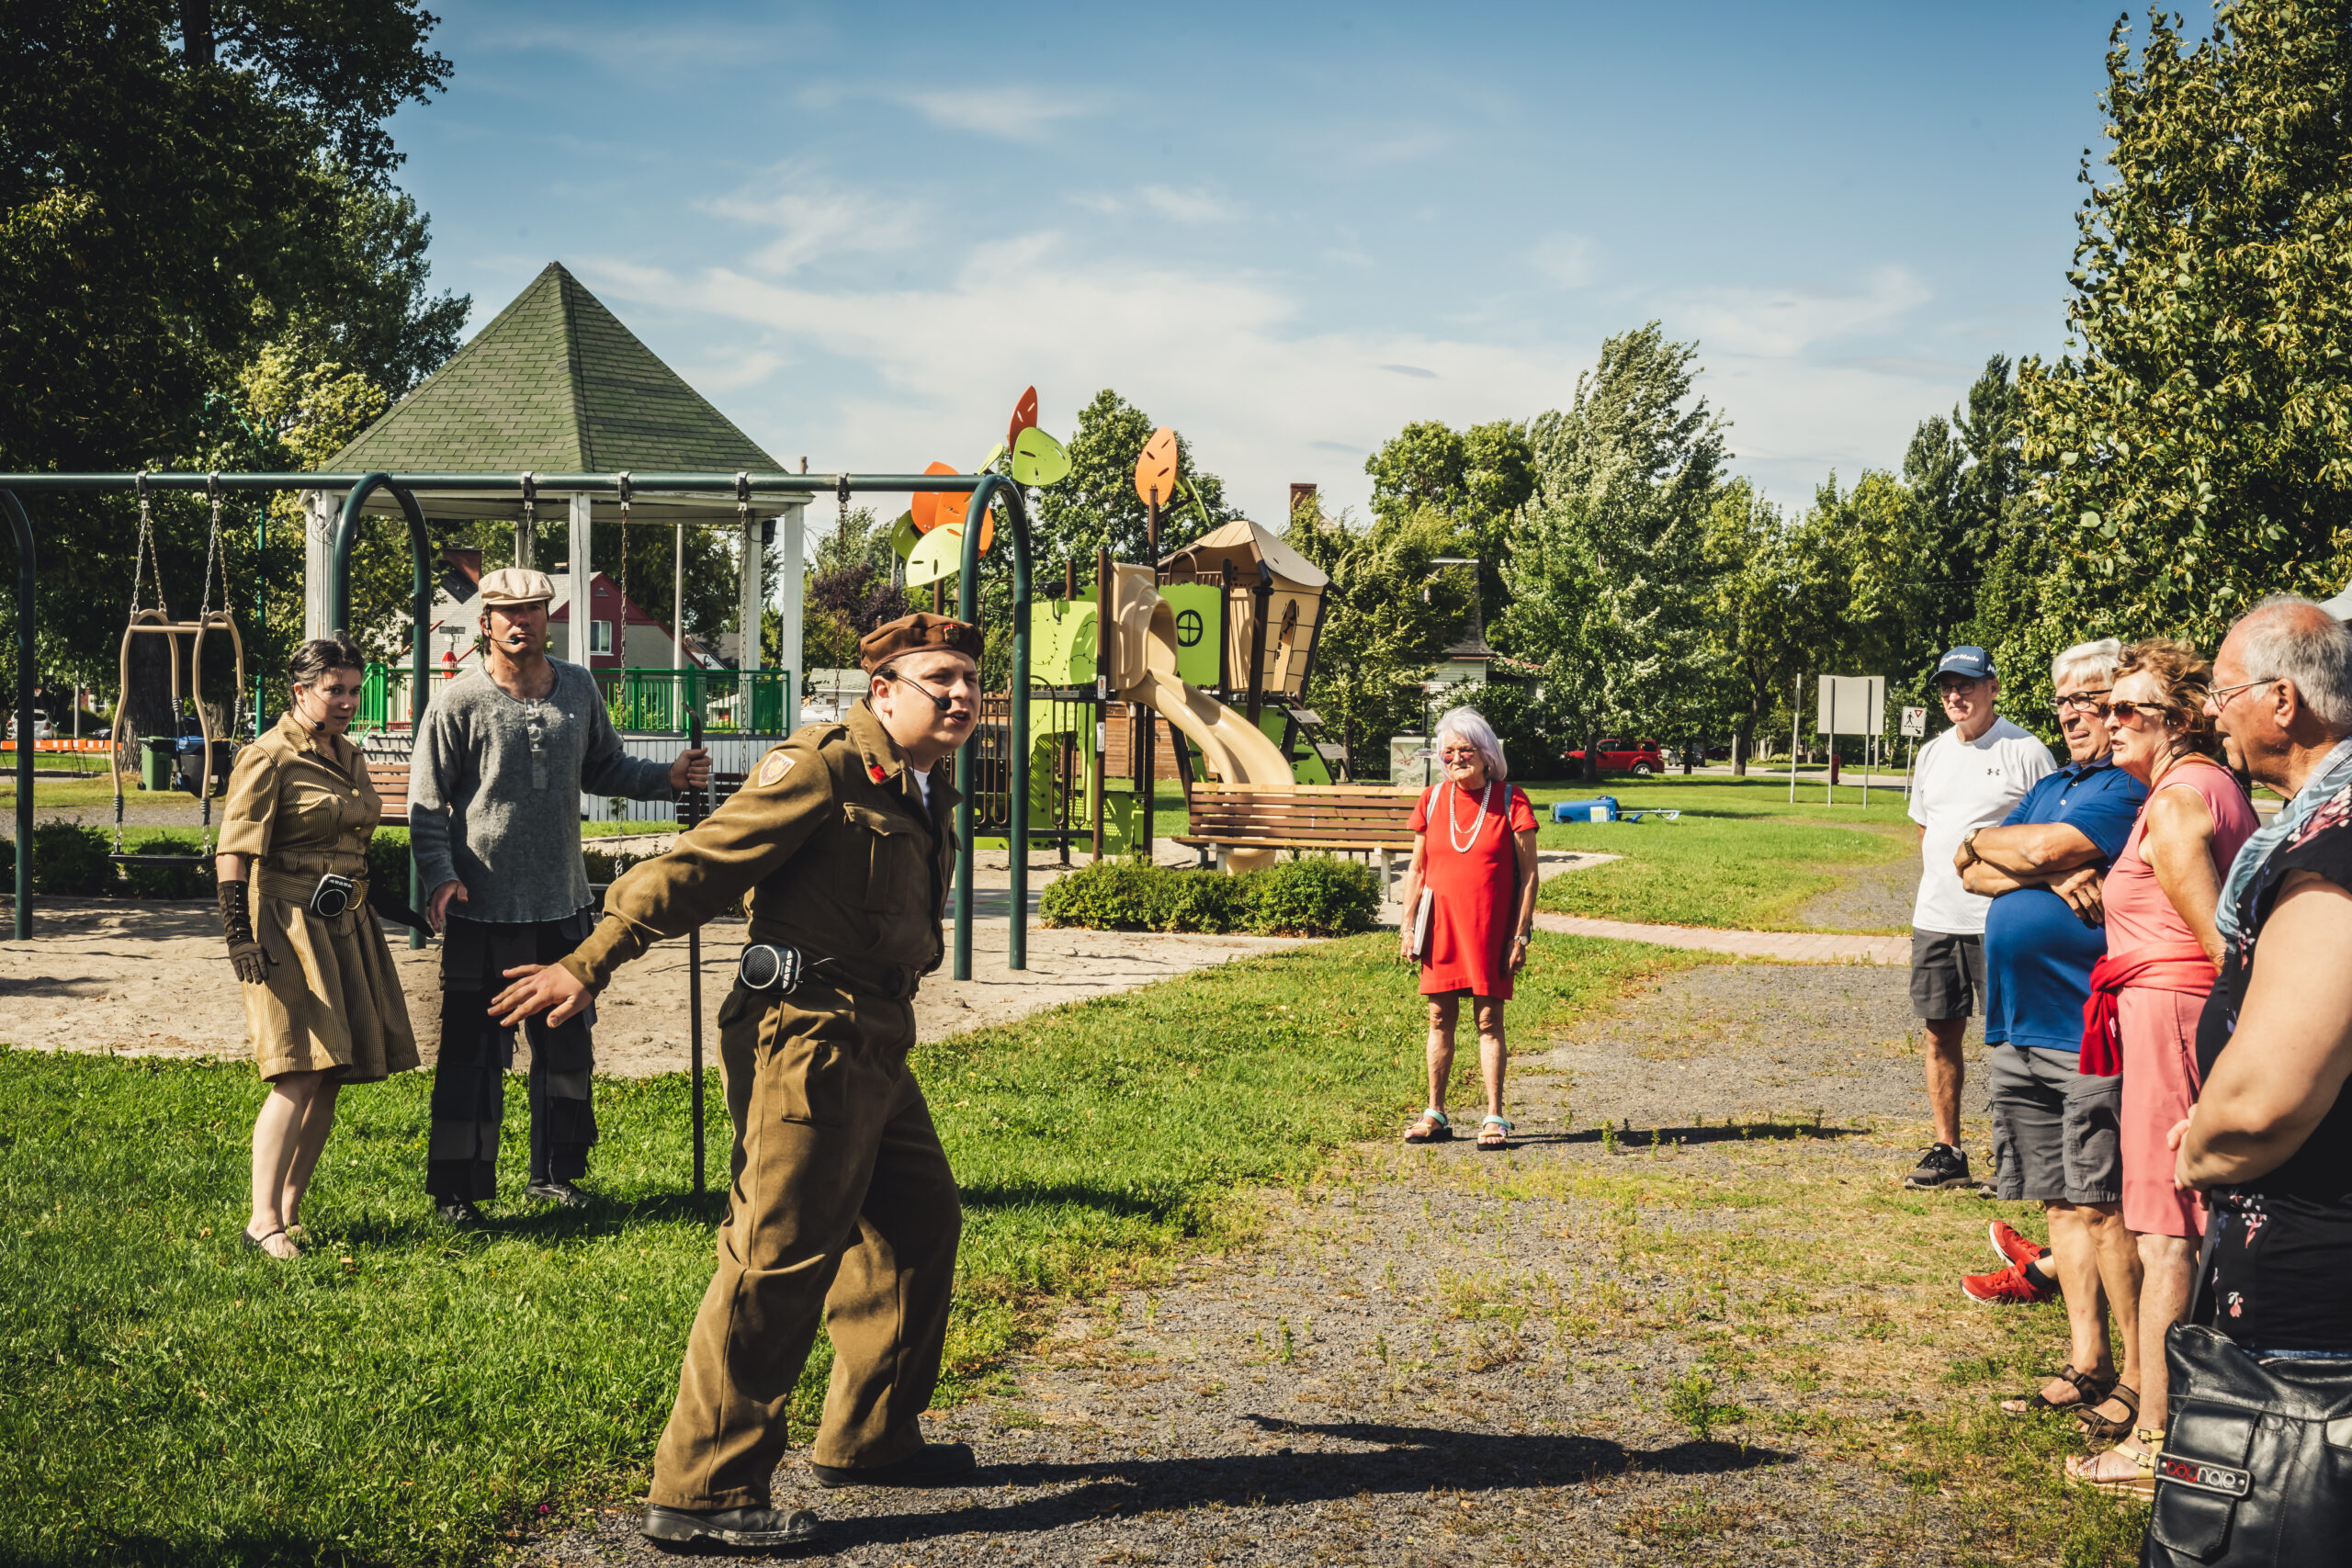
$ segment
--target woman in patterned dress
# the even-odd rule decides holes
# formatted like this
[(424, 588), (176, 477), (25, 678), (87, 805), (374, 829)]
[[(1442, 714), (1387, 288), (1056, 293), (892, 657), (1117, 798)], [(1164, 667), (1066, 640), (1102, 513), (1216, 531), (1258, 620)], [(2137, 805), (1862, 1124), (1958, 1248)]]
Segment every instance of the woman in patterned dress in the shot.
[[(253, 1130), (251, 1218), (243, 1233), (246, 1245), (284, 1261), (297, 1257), (300, 1202), (334, 1121), (341, 1087), (377, 1080), (420, 1065), (412, 1027), (391, 954), (368, 905), (367, 845), (382, 812), (362, 756), (345, 737), (365, 682), (364, 655), (341, 636), (303, 643), (290, 662), (290, 705), (277, 726), (240, 753), (229, 782), (215, 872), (230, 959), (239, 980), (258, 1071), (270, 1089)], [(326, 875), (348, 880), (347, 895), (339, 912), (322, 912), (314, 897)]]

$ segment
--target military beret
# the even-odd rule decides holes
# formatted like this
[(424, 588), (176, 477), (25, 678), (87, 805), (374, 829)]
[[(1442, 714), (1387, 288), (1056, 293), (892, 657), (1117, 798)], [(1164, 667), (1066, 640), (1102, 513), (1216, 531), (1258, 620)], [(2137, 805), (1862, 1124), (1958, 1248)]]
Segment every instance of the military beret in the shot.
[(881, 625), (860, 639), (859, 651), (863, 668), (870, 672), (899, 655), (933, 649), (962, 653), (978, 661), (982, 652), (982, 635), (978, 626), (928, 613), (914, 613)]

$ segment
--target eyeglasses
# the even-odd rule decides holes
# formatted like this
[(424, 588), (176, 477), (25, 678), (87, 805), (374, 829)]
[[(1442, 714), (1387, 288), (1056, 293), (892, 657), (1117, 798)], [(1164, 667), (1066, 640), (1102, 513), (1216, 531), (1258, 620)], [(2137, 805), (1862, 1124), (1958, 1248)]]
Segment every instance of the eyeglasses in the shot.
[(2253, 688), (2275, 683), (2280, 678), (2271, 677), (2239, 683), (2232, 686), (2214, 689), (2211, 694), (2211, 705), (2217, 715), (2225, 707), (2229, 700), (2238, 693)]
[(2100, 688), (2059, 695), (2051, 705), (2052, 711), (2063, 716), (2069, 712), (2098, 713), (2102, 709), (2098, 699), (2108, 694), (2111, 688)]
[(1440, 753), (1442, 760), (1448, 761), (1468, 761), (1476, 760), (1480, 754), (1474, 749), (1444, 749)]

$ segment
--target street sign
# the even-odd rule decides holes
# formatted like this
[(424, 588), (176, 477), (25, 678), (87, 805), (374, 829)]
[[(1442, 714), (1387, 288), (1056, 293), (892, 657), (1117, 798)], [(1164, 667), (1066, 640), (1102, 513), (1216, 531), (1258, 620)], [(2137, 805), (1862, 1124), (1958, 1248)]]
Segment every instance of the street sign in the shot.
[(1923, 707), (1906, 707), (1902, 712), (1900, 734), (1909, 738), (1924, 738), (1927, 731), (1927, 709)]
[(1820, 676), (1816, 728), (1820, 735), (1883, 735), (1884, 678), (1881, 676)]

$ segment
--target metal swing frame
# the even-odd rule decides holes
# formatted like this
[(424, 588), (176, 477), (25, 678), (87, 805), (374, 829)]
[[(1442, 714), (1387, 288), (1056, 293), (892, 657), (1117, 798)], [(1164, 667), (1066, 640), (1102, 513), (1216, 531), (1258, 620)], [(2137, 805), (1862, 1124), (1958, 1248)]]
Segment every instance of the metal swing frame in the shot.
[[(652, 493), (797, 497), (856, 491), (969, 494), (974, 508), (1001, 507), (1010, 525), (1013, 658), (1010, 695), (1012, 734), (1026, 734), (1030, 694), (1031, 552), (1025, 491), (1001, 473), (834, 475), (688, 472), (577, 474), (373, 473), (0, 473), (0, 508), (16, 544), (17, 772), (13, 935), (18, 942), (31, 938), (32, 893), (34, 620), (37, 585), (37, 536), (18, 492), (110, 492), (151, 489), (209, 491), (344, 491), (334, 529), (328, 565), (329, 621), (347, 627), (350, 616), (350, 560), (367, 502), (379, 489), (390, 491), (406, 525), (412, 548), (412, 723), (422, 716), (431, 664), (423, 630), (431, 618), (434, 554), (418, 494), (524, 495), (545, 491), (642, 496)], [(969, 741), (956, 754), (955, 782), (959, 793), (953, 974), (957, 980), (972, 977), (974, 747)], [(1009, 970), (1026, 970), (1028, 748), (1011, 755)], [(957, 586), (957, 615), (969, 623), (978, 619), (979, 528), (966, 528)], [(421, 905), (424, 895), (412, 862), (411, 904)]]

